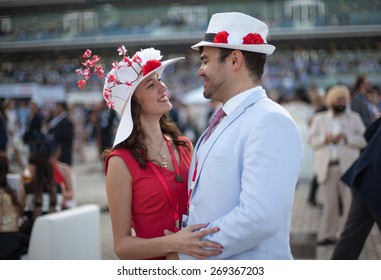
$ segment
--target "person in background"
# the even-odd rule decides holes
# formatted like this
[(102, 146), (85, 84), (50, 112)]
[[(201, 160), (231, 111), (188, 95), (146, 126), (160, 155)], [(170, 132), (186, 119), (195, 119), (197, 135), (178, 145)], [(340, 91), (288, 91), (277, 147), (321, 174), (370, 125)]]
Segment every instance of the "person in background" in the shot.
[(373, 86), (370, 92), (370, 93), (367, 94), (367, 97), (370, 103), (371, 114), (373, 115), (373, 119), (375, 120), (379, 118), (381, 115), (381, 110), (379, 102), (379, 95), (380, 95), (379, 91), (380, 91), (378, 87), (377, 86)]
[(85, 154), (84, 145), (87, 139), (85, 122), (84, 109), (82, 105), (76, 104), (72, 106), (71, 114), (71, 118), (73, 123), (74, 131), (73, 147), (74, 151), (73, 156), (73, 160), (77, 160), (81, 163), (85, 163)]
[[(268, 98), (261, 82), (267, 56), (272, 54), (276, 48), (266, 42), (268, 27), (264, 22), (243, 13), (232, 12), (213, 14), (203, 40), (191, 47), (199, 52), (201, 63), (198, 74), (204, 81), (204, 97), (208, 99), (218, 101), (222, 104), (213, 117), (208, 129), (198, 139), (190, 168), (188, 185), (190, 196), (188, 224), (208, 224), (207, 229), (219, 228), (220, 230), (202, 239), (218, 243), (223, 247), (221, 253), (208, 257), (208, 259), (293, 259), (290, 244), (290, 236), (291, 218), (295, 189), (303, 158), (303, 146), (301, 137), (296, 124), (288, 112), (282, 107)], [(181, 253), (179, 259), (194, 259), (194, 257)]]
[(349, 189), (341, 182), (340, 178), (352, 163), (358, 158), (360, 151), (366, 144), (363, 134), (366, 129), (359, 115), (353, 111), (347, 110), (346, 106), (350, 99), (350, 95), (348, 87), (341, 85), (332, 86), (327, 92), (326, 99), (326, 104), (329, 109), (314, 115), (309, 130), (309, 142), (315, 151), (315, 162), (314, 166), (320, 188), (324, 191), (323, 207), (324, 231), (324, 238), (318, 241), (318, 245), (331, 245), (337, 242), (339, 227), (339, 199), (341, 199), (343, 210), (343, 219), (346, 219), (351, 201), (351, 194)]
[(116, 123), (118, 118), (114, 110), (110, 110), (102, 100), (98, 105), (97, 114), (97, 119), (95, 123), (95, 127), (96, 141), (98, 145), (99, 155), (102, 155), (103, 151), (112, 147), (114, 137), (115, 133), (115, 129)]
[(332, 255), (332, 259), (341, 260), (353, 260), (358, 259), (368, 236), (375, 223), (376, 223), (381, 233), (381, 178), (380, 174), (381, 160), (381, 117), (368, 127), (364, 134), (368, 144), (362, 152), (360, 156), (352, 165), (341, 178), (343, 182), (347, 184), (352, 189), (352, 201), (347, 219), (339, 240)]
[(308, 143), (308, 128), (312, 118), (314, 111), (312, 106), (307, 92), (304, 88), (300, 87), (300, 88), (295, 89), (292, 99), (288, 102), (282, 106), (288, 111), (295, 121), (301, 134), (303, 142), (304, 157), (302, 166), (301, 171), (299, 175), (299, 182), (306, 182), (311, 180), (313, 176), (313, 151)]
[(20, 214), (20, 206), (18, 201), (17, 196), (15, 191), (11, 189), (7, 182), (7, 175), (9, 172), (9, 164), (8, 159), (5, 153), (1, 151), (0, 156), (0, 260), (16, 260), (21, 258), (21, 237), (19, 231), (19, 227), (18, 223)]
[[(314, 114), (328, 110), (324, 102), (325, 90), (321, 89), (314, 88), (310, 91), (310, 95), (311, 103), (312, 105), (314, 110)], [(310, 184), (310, 190), (308, 196), (307, 201), (311, 206), (315, 207), (322, 208), (322, 204), (317, 200), (317, 193), (319, 186), (315, 172), (313, 172), (313, 176), (311, 181)], [(310, 126), (312, 119), (312, 118), (311, 117), (309, 124)]]
[[(381, 90), (379, 86), (373, 86), (373, 90), (372, 92), (377, 96), (376, 99), (376, 103), (375, 101), (378, 111), (381, 112)], [(379, 117), (381, 117), (380, 115)]]
[(8, 143), (8, 147), (7, 152), (10, 159), (14, 156), (15, 159), (21, 170), (25, 169), (26, 163), (26, 158), (24, 159), (21, 152), (22, 148), (22, 141), (19, 133), (21, 128), (18, 120), (18, 116), (14, 100), (6, 100), (4, 106), (8, 121), (7, 126), (7, 131), (9, 140)]
[(29, 183), (23, 184), (19, 191), (19, 201), (23, 210), (23, 222), (21, 226), (21, 231), (25, 237), (23, 241), (23, 252), (26, 253), (29, 245), (29, 239), (35, 219), (40, 216), (49, 213), (61, 211), (63, 205), (64, 191), (59, 183), (54, 182), (54, 177), (53, 168), (50, 160), (51, 154), (50, 141), (39, 141), (34, 152), (30, 156), (28, 169), (31, 175), (31, 179)]
[(7, 146), (8, 140), (7, 125), (8, 121), (7, 116), (5, 112), (3, 104), (0, 104), (0, 152), (2, 152), (6, 153)]
[(371, 109), (371, 103), (368, 98), (368, 94), (371, 93), (372, 89), (371, 83), (365, 75), (361, 75), (356, 78), (355, 87), (354, 85), (353, 94), (350, 106), (352, 111), (357, 112), (360, 116), (365, 126), (365, 127), (369, 127), (371, 123), (376, 119)]
[(74, 199), (75, 194), (74, 193), (75, 175), (73, 171), (71, 166), (66, 163), (62, 162), (57, 159), (57, 153), (53, 150), (58, 147), (50, 142), (50, 148), (51, 152), (50, 161), (52, 165), (53, 170), (54, 182), (60, 185), (63, 190), (63, 202), (62, 207), (63, 209), (70, 208), (74, 207), (76, 205), (76, 201)]
[(35, 153), (36, 146), (39, 141), (45, 137), (42, 131), (43, 126), (45, 121), (40, 109), (36, 102), (30, 101), (29, 104), (29, 110), (25, 132), (23, 136), (23, 141), (28, 145), (29, 149), (29, 154)]
[(72, 122), (69, 118), (68, 113), (68, 108), (65, 102), (57, 102), (54, 109), (54, 117), (50, 121), (48, 125), (48, 133), (51, 137), (53, 142), (56, 146), (57, 156), (58, 160), (71, 166), (72, 164), (72, 152), (74, 136), (74, 127)]
[[(161, 80), (161, 75), (165, 68), (182, 58), (177, 58), (161, 61), (162, 56), (159, 50), (152, 48), (143, 49), (131, 57), (126, 56), (127, 50), (122, 46), (118, 50), (123, 59), (113, 64), (113, 69), (105, 76), (102, 67), (97, 64), (100, 58), (96, 55), (91, 56), (91, 51), (87, 50), (83, 57), (88, 61), (82, 65), (94, 65), (94, 70), (100, 77), (106, 77), (103, 94), (107, 105), (118, 113), (120, 118), (112, 149), (105, 150), (102, 157), (105, 162), (106, 190), (113, 232), (114, 248), (116, 255), (121, 259), (171, 259), (175, 252), (186, 253), (200, 258), (219, 253), (220, 247), (208, 241), (198, 241), (201, 237), (216, 231), (216, 227), (200, 232), (193, 232), (207, 225), (196, 225), (180, 230), (183, 214), (185, 214), (187, 199), (187, 189), (186, 185), (189, 165), (192, 153), (192, 146), (189, 140), (181, 135), (178, 129), (168, 116), (172, 106), (168, 99), (166, 86)], [(77, 70), (78, 74), (83, 75), (85, 79), (78, 82), (80, 87), (86, 83), (91, 67), (86, 66)], [(167, 230), (175, 233), (168, 236), (163, 235)], [(210, 246), (213, 250), (207, 250)]]

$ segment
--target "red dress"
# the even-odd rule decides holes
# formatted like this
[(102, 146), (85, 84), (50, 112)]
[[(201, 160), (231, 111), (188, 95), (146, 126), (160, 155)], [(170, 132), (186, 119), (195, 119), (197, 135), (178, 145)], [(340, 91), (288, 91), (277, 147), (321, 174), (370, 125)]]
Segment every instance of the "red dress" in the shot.
[(54, 175), (54, 181), (59, 184), (64, 184), (66, 189), (65, 181), (64, 177), (60, 171), (57, 163), (56, 162), (52, 162), (53, 169)]
[[(138, 237), (145, 238), (152, 238), (164, 236), (164, 229), (175, 231), (174, 209), (171, 204), (167, 193), (164, 187), (152, 169), (148, 165), (146, 169), (141, 169), (138, 163), (133, 157), (129, 149), (118, 149), (111, 152), (106, 163), (106, 174), (107, 172), (107, 163), (111, 156), (118, 156), (123, 159), (132, 177), (132, 219), (131, 223)], [(172, 201), (179, 201), (179, 208), (180, 226), (182, 215), (186, 213), (188, 193), (187, 189), (188, 173), (192, 155), (190, 150), (186, 147), (178, 146), (180, 157), (179, 168), (180, 174), (183, 179), (182, 183), (176, 182), (176, 172), (167, 169), (163, 167), (156, 166), (168, 185)], [(190, 141), (185, 138), (180, 138), (183, 140)], [(165, 259), (164, 256), (158, 259)]]

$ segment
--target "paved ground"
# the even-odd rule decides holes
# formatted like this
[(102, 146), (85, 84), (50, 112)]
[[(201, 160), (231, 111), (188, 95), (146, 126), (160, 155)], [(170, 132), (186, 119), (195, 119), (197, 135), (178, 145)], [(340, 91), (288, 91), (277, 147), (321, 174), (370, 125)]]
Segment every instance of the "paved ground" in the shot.
[[(295, 201), (293, 213), (291, 241), (293, 245), (293, 254), (296, 259), (306, 259), (329, 260), (333, 250), (334, 246), (315, 246), (316, 240), (322, 238), (322, 210), (307, 205), (306, 200), (309, 186), (305, 184), (300, 184), (296, 190)], [(112, 231), (108, 212), (107, 211), (107, 202), (105, 190), (105, 178), (103, 174), (102, 166), (97, 157), (94, 145), (87, 145), (85, 149), (87, 158), (85, 163), (76, 162), (74, 165), (74, 171), (77, 177), (78, 189), (77, 195), (79, 204), (96, 203), (103, 209), (101, 216), (102, 259), (109, 260), (113, 260), (117, 259), (113, 251), (112, 236)], [(375, 226), (368, 238), (360, 258), (364, 260), (381, 260), (381, 235), (376, 226)], [(321, 191), (317, 197), (322, 195)]]

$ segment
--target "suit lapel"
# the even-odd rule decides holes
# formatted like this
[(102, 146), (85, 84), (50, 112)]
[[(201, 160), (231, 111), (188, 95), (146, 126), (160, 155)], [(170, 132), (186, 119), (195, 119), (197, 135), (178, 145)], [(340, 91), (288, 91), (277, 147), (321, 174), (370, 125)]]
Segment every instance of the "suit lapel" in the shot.
[[(232, 113), (227, 116), (221, 121), (205, 143), (204, 144), (204, 139), (206, 132), (205, 130), (196, 143), (195, 150), (196, 155), (193, 159), (193, 163), (192, 165), (194, 170), (197, 160), (197, 170), (195, 184), (195, 191), (198, 185), (198, 180), (202, 170), (205, 162), (212, 148), (216, 143), (217, 140), (220, 136), (229, 126), (234, 125), (234, 123), (240, 115), (244, 114), (246, 109), (252, 106), (259, 100), (267, 97), (264, 89), (261, 88), (255, 91), (248, 96)], [(193, 175), (193, 171), (190, 175), (191, 176)]]

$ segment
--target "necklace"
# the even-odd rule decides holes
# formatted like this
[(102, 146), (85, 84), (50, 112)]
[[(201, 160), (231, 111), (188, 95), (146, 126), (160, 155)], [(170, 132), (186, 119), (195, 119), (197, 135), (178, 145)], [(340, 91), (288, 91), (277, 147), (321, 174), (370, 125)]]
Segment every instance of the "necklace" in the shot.
[(168, 183), (163, 176), (159, 171), (159, 168), (151, 162), (148, 162), (148, 166), (150, 167), (157, 177), (158, 178), (167, 194), (168, 198), (173, 210), (174, 228), (175, 233), (181, 229), (180, 224), (179, 198), (180, 196), (180, 189), (183, 185), (185, 187), (183, 178), (180, 174), (180, 170), (173, 150), (168, 139), (164, 138), (165, 141), (168, 147), (169, 152), (171, 156), (172, 160), (176, 173), (177, 196), (177, 200), (171, 195), (170, 188), (168, 184)]
[(165, 141), (164, 137), (163, 135), (163, 140), (160, 146), (159, 150), (157, 149), (152, 145), (149, 145), (160, 155), (161, 159), (162, 157), (160, 165), (163, 167), (168, 167), (168, 163), (166, 159), (166, 155), (163, 154), (161, 150), (162, 150), (163, 145)]

